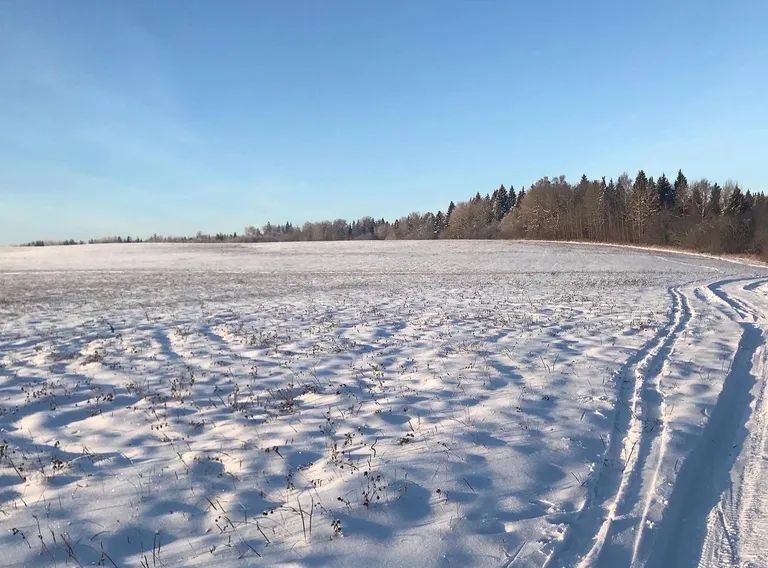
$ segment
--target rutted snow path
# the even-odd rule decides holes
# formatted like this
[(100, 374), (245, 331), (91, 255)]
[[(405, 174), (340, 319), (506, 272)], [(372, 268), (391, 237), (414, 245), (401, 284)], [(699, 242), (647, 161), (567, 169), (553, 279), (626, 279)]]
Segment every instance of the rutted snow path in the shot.
[[(702, 431), (675, 461), (673, 468), (663, 462), (670, 437), (680, 434), (671, 430), (663, 381), (678, 358), (689, 356), (676, 346), (694, 315), (685, 292), (673, 287), (668, 323), (622, 368), (624, 379), (615, 414), (616, 427), (605, 452), (604, 467), (578, 518), (571, 525), (562, 544), (546, 562), (546, 566), (612, 566), (693, 567), (768, 567), (768, 356), (765, 345), (768, 279), (751, 277), (721, 279), (692, 291), (702, 303), (717, 309), (740, 328), (740, 338), (730, 360), (722, 388), (714, 404), (701, 410), (706, 417)], [(667, 493), (659, 485), (660, 472), (667, 468)], [(656, 522), (649, 520), (652, 507), (658, 510)], [(608, 467), (619, 460), (620, 468)]]
[[(764, 279), (733, 279), (712, 284), (708, 287), (733, 310), (735, 319), (743, 329), (741, 341), (717, 407), (711, 417), (704, 438), (692, 466), (699, 460), (705, 460), (696, 471), (689, 491), (681, 494), (679, 503), (669, 503), (687, 511), (685, 515), (676, 514), (689, 533), (702, 523), (706, 527), (699, 567), (768, 567), (768, 432), (768, 415), (766, 354), (765, 297), (760, 293), (768, 281)], [(673, 539), (687, 536), (676, 531), (666, 549), (669, 558), (684, 557), (680, 542)], [(701, 495), (709, 495), (714, 503), (704, 518), (694, 507), (703, 505)], [(700, 491), (699, 499), (691, 499), (691, 491)], [(657, 556), (662, 560), (662, 548)]]
[[(664, 448), (664, 395), (661, 387), (662, 375), (666, 363), (692, 315), (687, 297), (678, 288), (670, 288), (671, 306), (667, 324), (619, 371), (618, 380), (621, 386), (615, 417), (615, 426), (604, 459), (600, 477), (595, 483), (595, 493), (585, 504), (582, 514), (569, 533), (562, 549), (547, 564), (567, 566), (591, 566), (601, 563), (612, 566), (633, 564), (640, 548), (650, 500), (655, 489), (658, 467)], [(617, 545), (613, 539), (617, 533), (627, 530), (629, 524), (635, 532), (635, 542), (632, 548)]]

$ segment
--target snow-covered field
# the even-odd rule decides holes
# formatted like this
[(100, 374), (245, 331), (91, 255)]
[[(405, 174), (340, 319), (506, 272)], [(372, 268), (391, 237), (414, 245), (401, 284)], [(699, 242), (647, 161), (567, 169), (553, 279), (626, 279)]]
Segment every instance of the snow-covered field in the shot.
[(569, 244), (443, 241), (439, 242), (363, 242), (257, 245), (104, 245), (0, 250), (0, 565), (209, 566), (293, 565), (312, 566), (768, 566), (768, 367), (764, 345), (768, 308), (768, 271), (737, 263), (672, 253)]

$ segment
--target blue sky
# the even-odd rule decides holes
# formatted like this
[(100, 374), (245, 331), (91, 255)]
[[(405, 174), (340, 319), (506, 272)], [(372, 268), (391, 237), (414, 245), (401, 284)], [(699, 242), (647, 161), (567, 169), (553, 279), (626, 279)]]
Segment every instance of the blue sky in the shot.
[(385, 2), (137, 1), (133, 2), (2, 0), (0, 4), (0, 243), (110, 235), (191, 234), (197, 231), (242, 231), (244, 225), (367, 215), (395, 217), (414, 211), (444, 209), (447, 203), (506, 184), (529, 184), (544, 175), (611, 176), (644, 167), (652, 176), (682, 168), (690, 178), (734, 179), (750, 189), (768, 190), (768, 2), (745, 2), (532, 2), (389, 1)]

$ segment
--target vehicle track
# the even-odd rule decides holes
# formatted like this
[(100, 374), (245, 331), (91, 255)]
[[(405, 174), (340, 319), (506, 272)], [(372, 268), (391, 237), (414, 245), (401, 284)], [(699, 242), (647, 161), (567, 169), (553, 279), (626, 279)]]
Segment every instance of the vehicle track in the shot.
[[(646, 566), (698, 566), (702, 567), (727, 566), (766, 566), (768, 562), (765, 544), (768, 532), (764, 527), (768, 506), (763, 490), (768, 479), (765, 455), (768, 441), (768, 407), (766, 401), (765, 358), (765, 335), (762, 312), (741, 296), (758, 288), (766, 279), (735, 278), (712, 283), (706, 288), (729, 308), (722, 311), (742, 327), (741, 338), (721, 391), (698, 443), (687, 456), (677, 477), (660, 525), (657, 538)], [(728, 290), (741, 282), (740, 293), (735, 294)]]
[[(616, 566), (631, 564), (639, 547), (658, 472), (658, 465), (650, 468), (644, 466), (650, 461), (659, 464), (664, 450), (664, 397), (661, 387), (661, 378), (667, 361), (673, 352), (677, 340), (684, 331), (693, 314), (687, 298), (678, 288), (670, 288), (671, 305), (667, 321), (660, 331), (622, 367), (618, 374), (629, 387), (621, 387), (616, 410), (614, 431), (605, 454), (602, 467), (579, 516), (570, 528), (562, 545), (548, 559), (545, 566), (591, 566), (603, 562)], [(614, 545), (613, 540), (618, 534), (630, 531), (637, 535), (634, 546)]]
[[(702, 568), (714, 566), (731, 567), (747, 567), (768, 566), (768, 526), (766, 522), (768, 515), (768, 498), (764, 489), (768, 484), (768, 381), (766, 377), (768, 370), (768, 354), (762, 343), (753, 354), (751, 374), (758, 382), (750, 416), (746, 424), (747, 431), (743, 449), (737, 459), (731, 476), (729, 489), (720, 496), (716, 507), (711, 510), (707, 518), (707, 528), (698, 565)], [(756, 279), (742, 286), (740, 291), (750, 296), (750, 300), (742, 300), (741, 305), (749, 305), (753, 313), (758, 313), (757, 322), (764, 319), (750, 304), (764, 298), (755, 291), (768, 282), (764, 279)]]
[[(721, 391), (698, 444), (688, 454), (678, 474), (660, 523), (649, 532), (648, 515), (659, 493), (656, 488), (665, 453), (668, 437), (662, 378), (677, 341), (693, 315), (687, 297), (677, 289), (670, 289), (672, 304), (667, 325), (622, 369), (622, 376), (635, 375), (631, 388), (621, 389), (616, 417), (616, 428), (594, 489), (560, 547), (549, 557), (546, 566), (696, 566), (700, 568), (750, 566), (768, 566), (768, 525), (768, 497), (763, 489), (768, 485), (768, 354), (766, 350), (763, 310), (753, 304), (764, 297), (756, 291), (768, 281), (764, 278), (745, 277), (720, 280), (706, 286), (708, 295), (697, 293), (699, 300), (722, 303), (721, 311), (741, 326), (742, 334)], [(618, 475), (613, 470), (617, 457), (624, 460)], [(601, 500), (596, 491), (613, 490), (612, 495)]]
[[(760, 315), (758, 311), (743, 301), (726, 293), (722, 286), (739, 282), (750, 281), (750, 283), (744, 285), (741, 290), (746, 290), (753, 285), (756, 287), (763, 283), (765, 279), (739, 278), (734, 278), (717, 281), (712, 283), (706, 287), (723, 302), (729, 306), (741, 319), (750, 319), (756, 322)], [(732, 320), (734, 316), (727, 314)]]

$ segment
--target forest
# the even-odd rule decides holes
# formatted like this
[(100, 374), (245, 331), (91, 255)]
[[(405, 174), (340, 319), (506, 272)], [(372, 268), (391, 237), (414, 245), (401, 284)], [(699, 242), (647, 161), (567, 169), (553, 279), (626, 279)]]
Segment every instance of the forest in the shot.
[[(250, 225), (241, 233), (198, 234), (184, 237), (153, 235), (146, 239), (119, 236), (92, 240), (90, 242), (254, 242), (413, 239), (530, 239), (588, 241), (677, 247), (716, 254), (749, 254), (768, 258), (768, 197), (759, 192), (744, 191), (738, 184), (728, 181), (721, 185), (702, 179), (690, 182), (680, 170), (673, 182), (664, 173), (655, 180), (641, 169), (633, 179), (626, 173), (615, 179), (590, 180), (584, 175), (577, 184), (569, 183), (564, 176), (542, 178), (526, 189), (503, 186), (483, 196), (479, 192), (467, 200), (449, 204), (445, 211), (413, 213), (393, 221), (366, 216), (352, 221), (342, 219), (308, 222), (301, 225), (267, 223), (259, 228)], [(78, 244), (83, 241), (68, 240), (61, 242), (35, 241), (28, 245), (63, 244)]]

